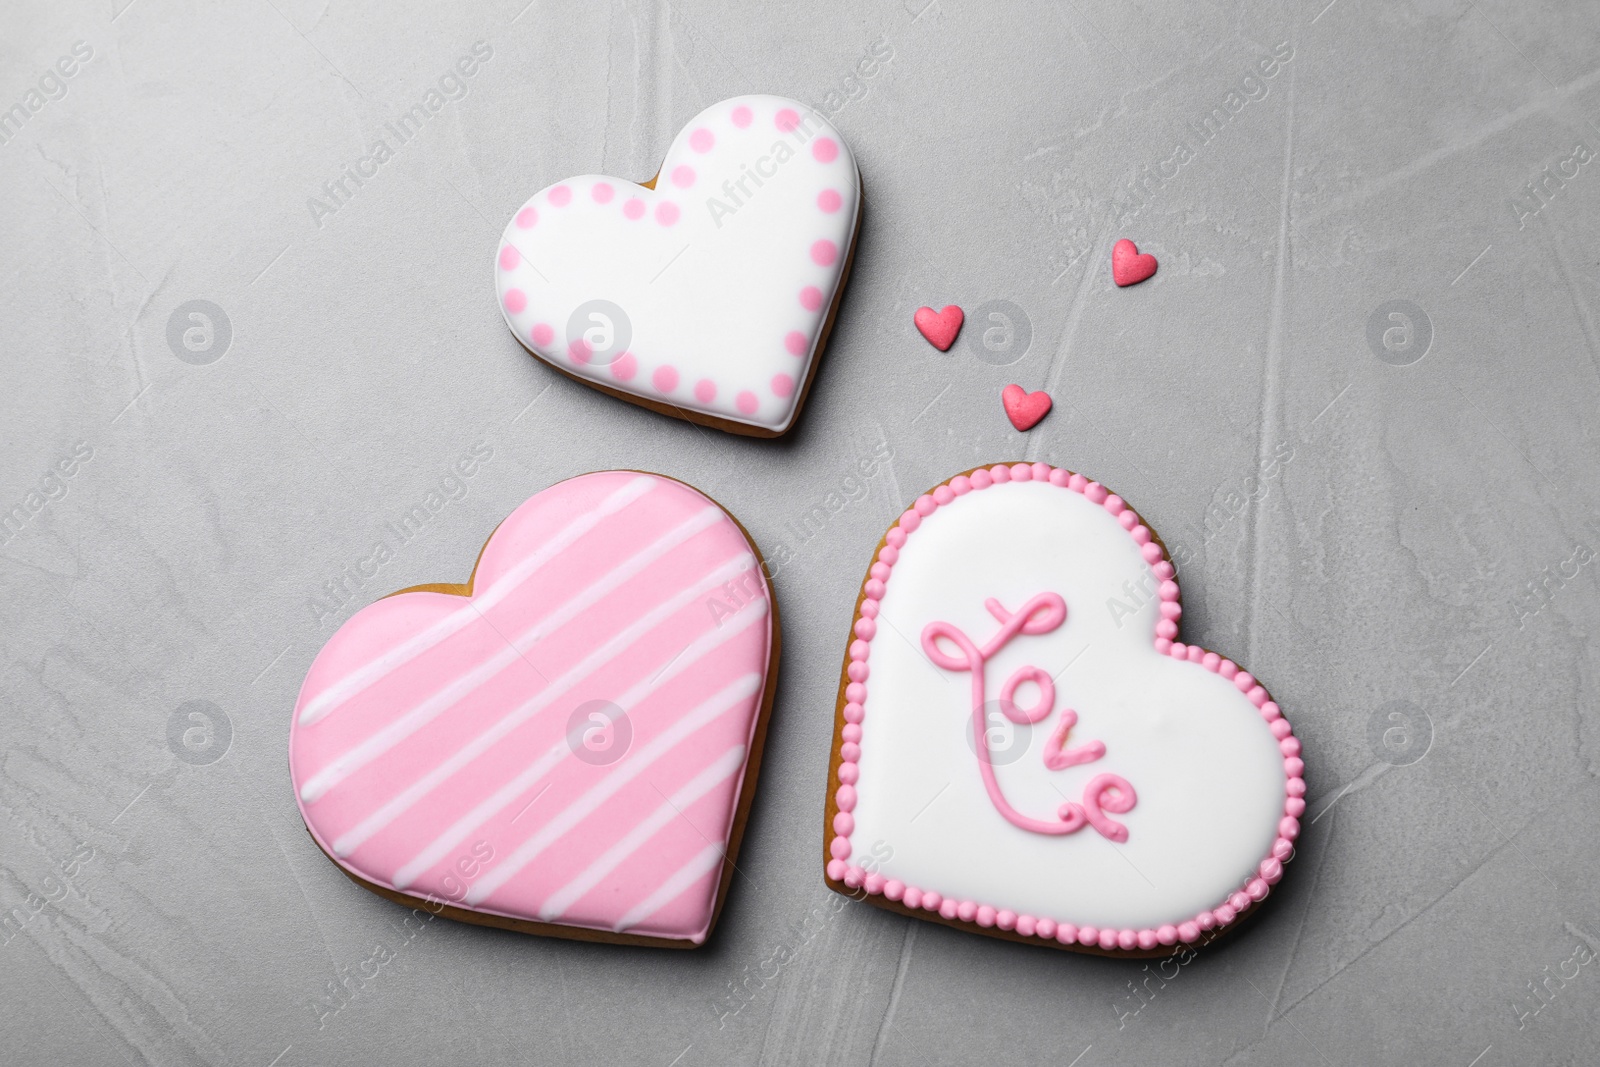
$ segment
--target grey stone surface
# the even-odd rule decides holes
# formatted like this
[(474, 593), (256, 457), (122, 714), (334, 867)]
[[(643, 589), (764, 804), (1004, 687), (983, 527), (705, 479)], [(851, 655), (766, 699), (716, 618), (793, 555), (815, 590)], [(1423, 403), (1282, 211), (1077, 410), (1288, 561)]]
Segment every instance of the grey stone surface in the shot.
[[(27, 513), (0, 545), (0, 813), (0, 1059), (17, 1064), (967, 1064), (1580, 1064), (1599, 1057), (1600, 950), (1596, 567), (1600, 304), (1600, 7), (1571, 0), (1056, 3), (651, 3), (320, 4), (304, 0), (30, 2), (0, 10), (0, 109), (19, 103), (0, 147), (0, 507)], [(1079, 468), (1122, 492), (1184, 553), (1186, 635), (1241, 658), (1273, 688), (1305, 739), (1312, 799), (1299, 854), (1266, 910), (1240, 934), (1148, 983), (1142, 966), (996, 943), (843, 901), (820, 884), (820, 826), (837, 665), (858, 580), (881, 530), (925, 487), (978, 462), (1023, 457)], [(402, 910), (350, 885), (304, 835), (285, 773), (289, 714), (305, 667), (341, 618), (390, 589), (464, 576), (492, 524), (550, 481), (608, 466), (651, 468), (695, 483), (734, 510), (767, 551), (794, 553), (777, 577), (786, 641), (770, 746), (733, 893), (714, 941), (696, 954), (581, 945), (438, 922), (407, 928)], [(570, 172), (647, 178), (680, 122), (719, 98), (758, 90), (822, 103), (857, 150), (869, 198), (854, 277), (800, 426), (781, 442), (746, 441), (633, 409), (554, 375), (519, 349), (494, 309), (490, 263), (501, 223), (531, 192)], [(316, 598), (475, 441), (494, 457), (379, 576), (319, 610)], [(307, 207), (479, 40), (494, 56), (336, 212)], [(918, 304), (1020, 307), (1032, 337), (1014, 362), (964, 343), (940, 355), (910, 328)], [(865, 495), (804, 541), (797, 519), (881, 441), (895, 457)], [(996, 394), (1009, 381), (1053, 391), (1057, 410), (1026, 437), (1004, 422)], [(1109, 246), (1126, 235), (1162, 260), (1154, 280), (1122, 292), (1109, 282)], [(869, 80), (856, 64), (882, 38), (894, 57)]]

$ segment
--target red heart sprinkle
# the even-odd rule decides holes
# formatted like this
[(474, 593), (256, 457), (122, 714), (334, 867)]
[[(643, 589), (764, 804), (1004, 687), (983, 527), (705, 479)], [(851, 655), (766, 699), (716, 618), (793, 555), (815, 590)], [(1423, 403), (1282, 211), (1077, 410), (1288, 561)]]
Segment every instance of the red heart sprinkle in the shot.
[(1115, 284), (1121, 288), (1144, 281), (1155, 274), (1158, 266), (1156, 258), (1152, 255), (1139, 253), (1137, 245), (1131, 240), (1123, 239), (1116, 242), (1112, 251), (1112, 273)]
[(1037, 424), (1052, 408), (1052, 398), (1044, 391), (1028, 393), (1018, 384), (1006, 385), (1002, 393), (1003, 406), (1008, 417), (1015, 428), (1020, 431), (1027, 431)]
[(964, 321), (964, 313), (960, 307), (955, 305), (948, 305), (936, 313), (932, 308), (924, 306), (917, 310), (914, 317), (916, 327), (926, 340), (941, 351), (948, 351), (954, 342)]

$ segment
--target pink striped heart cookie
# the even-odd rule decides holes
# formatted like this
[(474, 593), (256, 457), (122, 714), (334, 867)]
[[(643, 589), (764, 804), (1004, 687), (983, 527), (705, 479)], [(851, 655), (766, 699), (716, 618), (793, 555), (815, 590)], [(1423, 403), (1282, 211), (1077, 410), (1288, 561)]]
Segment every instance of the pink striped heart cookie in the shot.
[(491, 535), (466, 586), (421, 586), (378, 600), (349, 619), (319, 652), (303, 684), (290, 731), (290, 771), (302, 815), (317, 845), (352, 879), (385, 897), (467, 921), (580, 939), (694, 948), (710, 934), (723, 900), (753, 791), (775, 675), (779, 630), (758, 550), (736, 520), (702, 493), (673, 479), (646, 473), (610, 470), (559, 482), (519, 506)]
[(862, 588), (844, 665), (824, 841), (825, 874), (832, 888), (911, 915), (990, 935), (1105, 955), (1167, 956), (1230, 931), (1283, 877), (1306, 805), (1301, 746), (1276, 703), (1251, 673), (1216, 653), (1179, 641), (1180, 604), (1175, 569), (1154, 532), (1118, 495), (1078, 474), (1042, 463), (1014, 463), (969, 470), (920, 496), (885, 535)]
[(860, 220), (860, 180), (853, 154), (840, 134), (822, 115), (795, 100), (753, 94), (717, 103), (690, 120), (669, 147), (656, 177), (642, 184), (593, 173), (565, 179), (536, 193), (510, 218), (496, 252), (495, 278), (501, 311), (517, 340), (550, 366), (603, 392), (662, 413), (740, 434), (769, 437), (786, 433), (797, 417), (827, 339), (850, 264)]

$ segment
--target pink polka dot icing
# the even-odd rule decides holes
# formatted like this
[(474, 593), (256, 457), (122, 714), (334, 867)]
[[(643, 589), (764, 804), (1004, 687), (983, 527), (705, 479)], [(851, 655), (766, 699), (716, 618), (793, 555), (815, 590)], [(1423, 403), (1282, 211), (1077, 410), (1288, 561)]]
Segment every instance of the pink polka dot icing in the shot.
[[(308, 670), (289, 723), (288, 763), (295, 800), (312, 838), (344, 873), (429, 911), (485, 924), (553, 924), (575, 936), (623, 933), (663, 947), (689, 948), (706, 941), (721, 903), (738, 850), (738, 810), (750, 796), (749, 755), (767, 712), (763, 695), (775, 648), (771, 593), (754, 545), (728, 512), (694, 488), (669, 478), (632, 471), (603, 471), (550, 485), (495, 524), (477, 559), (469, 595), (417, 590), (372, 599), (329, 637)], [(649, 714), (594, 724), (579, 744), (569, 740), (571, 711), (617, 697)]]
[(530, 337), (534, 344), (543, 347), (548, 347), (554, 338), (554, 329), (547, 323), (538, 323), (531, 330)]
[[(863, 584), (840, 693), (836, 765), (827, 813), (830, 886), (892, 903), (889, 887), (905, 886), (898, 906), (928, 911), (927, 900), (955, 899), (958, 920), (1101, 953), (1163, 955), (1179, 944), (1204, 944), (1235, 923), (1283, 877), (1306, 805), (1301, 744), (1257, 677), (1228, 659), (1176, 640), (1180, 608), (1175, 570), (1148, 528), (1121, 496), (1074, 473), (1037, 462), (994, 465), (955, 477), (915, 500), (888, 532)], [(986, 762), (973, 746), (980, 713), (997, 702), (1015, 722), (1037, 724), (1022, 757)], [(904, 797), (932, 795), (947, 785), (939, 805), (917, 816), (930, 823), (915, 835), (904, 834)], [(903, 641), (875, 642), (879, 614), (894, 618)], [(892, 853), (865, 858), (891, 824), (901, 827)], [(1068, 708), (1055, 686), (1079, 655)], [(1009, 648), (1003, 672), (986, 661)], [(861, 772), (863, 751), (873, 752), (870, 774)], [(852, 887), (843, 876), (864, 871)], [(930, 725), (942, 715), (952, 729)]]
[[(738, 432), (770, 437), (785, 432), (797, 417), (815, 360), (859, 219), (859, 176), (848, 144), (823, 114), (789, 99), (748, 95), (716, 104), (692, 119), (672, 142), (649, 188), (606, 175), (575, 175), (538, 192), (512, 214), (496, 250), (496, 285), (508, 325), (534, 354), (617, 396), (646, 404), (670, 395), (670, 413)], [(568, 346), (568, 324), (591, 348)], [(542, 344), (533, 332), (541, 324), (553, 330)]]
[(592, 350), (590, 346), (585, 340), (579, 338), (568, 342), (568, 354), (575, 363), (584, 364), (589, 363), (592, 356)]

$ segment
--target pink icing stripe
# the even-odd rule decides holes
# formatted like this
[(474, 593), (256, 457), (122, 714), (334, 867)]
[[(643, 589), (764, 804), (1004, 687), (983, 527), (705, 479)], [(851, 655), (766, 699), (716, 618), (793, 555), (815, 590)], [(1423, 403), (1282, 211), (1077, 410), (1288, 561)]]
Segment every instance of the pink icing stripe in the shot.
[(708, 844), (682, 867), (666, 878), (656, 890), (622, 916), (612, 929), (619, 932), (637, 927), (719, 868), (722, 858), (721, 850), (716, 844)]
[[(747, 674), (708, 703), (681, 717), (651, 743), (628, 757), (578, 802), (541, 828), (546, 845), (583, 820), (603, 800), (608, 798), (684, 739), (690, 732), (736, 705), (738, 699), (751, 696), (759, 686), (759, 677)], [(563, 738), (550, 752), (533, 766), (465, 814), (396, 873), (393, 885), (402, 889), (421, 874), (435, 866), (466, 839), (469, 834), (526, 793), (572, 752)], [(478, 883), (466, 899), (477, 904), (519, 869), (511, 860), (500, 864), (490, 878)], [(637, 710), (648, 693), (639, 693), (626, 703)]]
[[(326, 792), (418, 730), (453, 705), (469, 696), (506, 669), (515, 665), (540, 640), (604, 598), (674, 548), (725, 517), (718, 508), (708, 506), (599, 577), (596, 581), (511, 641), (495, 629), (495, 637), (502, 637), (493, 655), (470, 668), (453, 670), (449, 683), (313, 774), (300, 791), (305, 803), (316, 803)], [(484, 605), (474, 605), (472, 621), (493, 628), (483, 615)], [(746, 568), (741, 555), (723, 566), (733, 573)], [(720, 570), (709, 579), (715, 585), (721, 578)]]
[(301, 725), (312, 725), (384, 677), (477, 619), (486, 611), (514, 593), (520, 585), (600, 523), (649, 492), (658, 480), (642, 476), (633, 478), (603, 498), (592, 512), (577, 516), (524, 557), (505, 574), (491, 581), (489, 574), (481, 574), (472, 604), (455, 610), (418, 635), (376, 657), (342, 677), (329, 682), (301, 707), (297, 717)]
[[(702, 582), (686, 590), (630, 626), (531, 699), (500, 718), (442, 762), (431, 762), (429, 770), (334, 841), (334, 851), (346, 857), (400, 816), (545, 709), (553, 700), (588, 682), (597, 670), (680, 610), (703, 597), (722, 575), (736, 572), (726, 564)], [(662, 682), (695, 662), (688, 649), (660, 664), (654, 677)], [(730, 632), (723, 634), (720, 627), (703, 635), (688, 647), (701, 652), (737, 635), (739, 630), (730, 625)]]
[[(512, 648), (515, 662), (477, 686), (457, 687), (455, 699), (323, 791), (315, 804), (299, 801), (308, 829), (343, 868), (369, 882), (493, 915), (535, 921), (559, 893), (561, 906), (547, 921), (696, 942), (703, 940), (715, 910), (722, 853), (731, 833), (769, 665), (772, 631), (769, 590), (749, 543), (721, 509), (687, 486), (659, 476), (609, 471), (561, 482), (519, 507), (494, 533), (479, 559), (471, 599), (431, 592), (406, 593), (369, 604), (331, 638), (309, 671), (290, 731), (290, 763), (298, 797), (316, 774), (390, 727), (410, 710)], [(632, 738), (612, 762), (589, 762), (570, 728), (592, 705), (623, 709), (613, 736)], [(668, 796), (682, 809), (666, 821), (657, 813)], [(716, 842), (715, 863), (704, 865), (708, 841)], [(440, 627), (466, 609), (474, 618)], [(312, 706), (325, 716), (305, 722)]]
[[(1159, 597), (1165, 607), (1154, 638), (1155, 651), (1229, 677), (1272, 727), (1285, 757), (1285, 805), (1277, 839), (1252, 876), (1217, 905), (1185, 921), (1149, 929), (1100, 930), (1046, 917), (1018, 916), (975, 901), (952, 902), (935, 892), (883, 877), (851, 863), (853, 821), (832, 824), (826, 877), (917, 909), (931, 896), (940, 916), (1015, 931), (1059, 944), (1128, 950), (1197, 943), (1205, 933), (1225, 927), (1269, 894), (1292, 855), (1306, 792), (1299, 741), (1260, 681), (1222, 657), (1176, 641), (1179, 593), (1174, 566), (1132, 509), (1102, 486), (1066, 469), (1036, 464), (995, 465), (955, 477), (923, 497), (889, 529), (865, 584), (848, 656), (849, 663), (865, 664), (877, 629), (873, 621), (901, 547), (933, 510), (969, 493), (1014, 480), (1040, 481), (1084, 496), (1113, 514), (1141, 550), (1159, 584)], [(844, 696), (841, 759), (831, 805), (838, 813), (850, 813), (858, 802), (855, 784), (859, 781), (860, 723), (866, 712), (866, 685), (847, 675)], [(1138, 800), (1132, 785), (1114, 774), (1093, 777), (1085, 789), (1082, 817), (1111, 840), (1126, 840), (1127, 829), (1105, 814), (1130, 812)], [(944, 669), (982, 671), (982, 660), (1000, 647), (981, 649), (949, 624), (935, 622), (925, 628), (922, 645), (929, 658)], [(1039, 608), (1040, 593), (1014, 617), (992, 599), (986, 606), (1003, 624), (995, 639), (1014, 637)], [(979, 723), (980, 768), (995, 806), (1014, 824), (1033, 830), (1007, 813), (987, 762), (987, 745)], [(1068, 709), (1046, 749), (1047, 762), (1061, 747), (1077, 716)], [(961, 659), (943, 652), (936, 643), (940, 637), (954, 642), (963, 654)], [(1042, 833), (1061, 833), (1056, 824), (1020, 817), (1043, 827)], [(1021, 711), (1002, 702), (1001, 711), (1018, 722)]]
[[(484, 902), (560, 838), (584, 823), (591, 813), (638, 775), (679, 746), (686, 738), (728, 711), (745, 704), (760, 691), (760, 678), (753, 673), (738, 679), (698, 706), (680, 716), (649, 745), (619, 762), (614, 770), (526, 839), (503, 861), (472, 887), (466, 898), (468, 904), (475, 905)], [(429, 865), (439, 857), (429, 857)]]
[(745, 753), (743, 746), (735, 746), (665, 800), (648, 816), (569, 882), (556, 891), (540, 906), (538, 914), (542, 921), (556, 920), (603, 881), (605, 877), (638, 851), (702, 797), (724, 783), (743, 768)]

